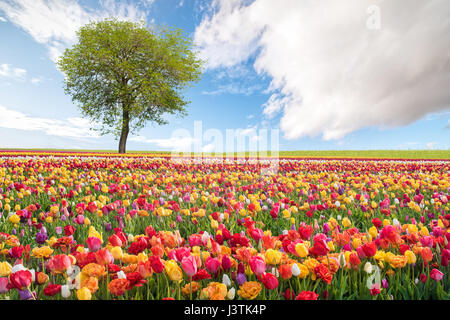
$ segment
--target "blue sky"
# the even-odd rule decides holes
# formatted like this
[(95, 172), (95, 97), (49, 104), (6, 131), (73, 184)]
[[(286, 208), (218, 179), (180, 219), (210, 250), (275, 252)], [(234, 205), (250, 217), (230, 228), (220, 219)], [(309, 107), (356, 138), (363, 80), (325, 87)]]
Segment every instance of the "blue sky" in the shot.
[[(225, 137), (227, 129), (243, 133), (260, 133), (259, 129), (279, 130), (279, 150), (400, 149), (449, 149), (450, 134), (449, 59), (449, 39), (439, 38), (448, 32), (448, 25), (438, 24), (442, 30), (432, 27), (450, 11), (444, 1), (436, 1), (434, 8), (413, 6), (413, 13), (432, 13), (430, 19), (416, 20), (400, 17), (393, 22), (398, 7), (380, 4), (381, 24), (375, 33), (357, 21), (370, 19), (369, 2), (358, 11), (354, 9), (343, 12), (332, 6), (326, 8), (337, 13), (319, 27), (312, 18), (321, 8), (301, 6), (298, 1), (286, 1), (286, 7), (273, 7), (277, 1), (201, 0), (74, 1), (64, 0), (37, 0), (33, 2), (22, 0), (0, 0), (0, 71), (0, 148), (116, 149), (118, 143), (113, 136), (100, 136), (88, 130), (89, 125), (63, 90), (63, 74), (57, 70), (54, 62), (63, 49), (74, 43), (74, 31), (85, 21), (112, 15), (136, 21), (143, 17), (150, 24), (181, 27), (185, 34), (194, 38), (203, 58), (208, 59), (202, 80), (184, 92), (191, 103), (188, 108), (188, 116), (183, 118), (169, 117), (169, 125), (159, 126), (150, 123), (136, 135), (128, 138), (127, 150), (169, 150), (180, 143), (173, 136), (174, 130), (185, 129), (194, 136), (194, 123), (201, 120), (203, 132), (215, 128)], [(415, 32), (411, 37), (401, 27), (405, 25)], [(342, 36), (333, 33), (336, 25), (342, 28)], [(350, 43), (346, 37), (349, 30), (354, 30)], [(209, 144), (203, 137), (202, 149)], [(345, 25), (350, 20), (359, 26)]]

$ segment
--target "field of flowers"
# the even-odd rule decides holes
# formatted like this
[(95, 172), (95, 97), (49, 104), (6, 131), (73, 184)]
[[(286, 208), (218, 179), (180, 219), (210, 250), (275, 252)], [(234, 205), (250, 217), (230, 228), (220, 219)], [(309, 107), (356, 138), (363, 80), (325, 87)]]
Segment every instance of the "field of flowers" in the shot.
[(129, 299), (276, 299), (350, 299), (430, 299), (447, 300), (450, 296), (449, 266), (450, 250), (449, 239), (450, 161), (294, 159), (280, 159), (276, 173), (262, 174), (270, 161), (225, 161), (210, 158), (200, 164), (187, 159), (176, 161), (154, 155), (135, 155), (125, 156), (101, 154), (3, 152), (0, 156), (0, 299), (80, 300)]

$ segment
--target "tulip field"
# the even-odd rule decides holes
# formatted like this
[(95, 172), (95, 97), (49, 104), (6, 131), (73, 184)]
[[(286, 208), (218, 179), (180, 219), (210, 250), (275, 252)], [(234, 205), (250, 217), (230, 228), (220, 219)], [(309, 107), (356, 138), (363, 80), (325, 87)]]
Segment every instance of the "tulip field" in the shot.
[(0, 152), (0, 299), (20, 300), (199, 300), (448, 300), (450, 296), (449, 264), (450, 254), (450, 160), (364, 159), (280, 158), (275, 170), (265, 171), (276, 161), (268, 157), (259, 161), (208, 158), (198, 161), (186, 158), (182, 161), (158, 154), (118, 154), (75, 152), (15, 152)]

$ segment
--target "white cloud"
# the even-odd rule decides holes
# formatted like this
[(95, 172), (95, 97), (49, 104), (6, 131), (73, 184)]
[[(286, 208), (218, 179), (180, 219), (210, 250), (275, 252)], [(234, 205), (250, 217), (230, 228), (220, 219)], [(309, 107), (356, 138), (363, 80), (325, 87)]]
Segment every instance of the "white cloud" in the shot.
[(152, 144), (165, 149), (165, 150), (182, 151), (191, 151), (192, 146), (196, 140), (190, 137), (173, 137), (166, 139), (148, 139), (143, 136), (134, 136), (128, 140), (143, 143)]
[(4, 18), (0, 16), (0, 21), (2, 22), (6, 22), (8, 21)]
[(0, 77), (5, 77), (12, 78), (18, 80), (23, 80), (26, 75), (27, 71), (25, 69), (12, 67), (10, 64), (1, 64), (0, 67)]
[(218, 89), (211, 91), (202, 91), (202, 94), (207, 95), (233, 94), (236, 94), (248, 96), (262, 89), (260, 85), (251, 85), (249, 86), (241, 85), (238, 83), (229, 83), (227, 84), (218, 86)]
[(30, 116), (21, 112), (12, 110), (0, 105), (0, 127), (5, 128), (32, 131), (41, 131), (48, 135), (55, 136), (73, 138), (98, 138), (100, 135), (96, 132), (89, 129), (95, 125), (85, 119), (74, 117), (63, 120)]
[[(113, 16), (123, 20), (127, 20), (138, 21), (145, 18), (147, 10), (143, 10), (135, 4), (110, 0), (103, 0), (99, 2), (101, 9), (96, 11), (82, 6), (78, 1), (68, 0), (6, 0), (0, 2), (0, 8), (10, 21), (25, 31), (36, 41), (47, 46), (51, 59), (55, 61), (61, 55), (65, 48), (73, 44), (76, 40), (76, 31), (83, 25), (92, 21), (101, 20), (108, 17)], [(148, 6), (154, 1), (143, 1), (144, 7)]]
[[(261, 75), (269, 75), (272, 80), (269, 89), (273, 93), (264, 106), (264, 114), (269, 118), (281, 112), (280, 128), (288, 139), (322, 135), (325, 140), (340, 139), (349, 133), (367, 127), (387, 128), (407, 125), (431, 113), (448, 109), (450, 105), (450, 26), (447, 22), (450, 15), (450, 7), (447, 0), (424, 1), (414, 0), (408, 2), (372, 0), (350, 0), (343, 3), (338, 1), (258, 0), (253, 2), (236, 0), (214, 0), (211, 14), (206, 15), (195, 31), (195, 42), (200, 48), (202, 57), (208, 60), (207, 68), (211, 69), (231, 67), (243, 63), (254, 57), (254, 69)], [(375, 4), (380, 10), (380, 29), (374, 30), (368, 27), (367, 22), (373, 18), (373, 11), (366, 11)]]
[(38, 84), (42, 82), (43, 81), (43, 77), (33, 77), (30, 81), (34, 84)]
[(431, 150), (435, 149), (435, 147), (437, 143), (435, 142), (430, 142), (426, 143), (426, 149)]

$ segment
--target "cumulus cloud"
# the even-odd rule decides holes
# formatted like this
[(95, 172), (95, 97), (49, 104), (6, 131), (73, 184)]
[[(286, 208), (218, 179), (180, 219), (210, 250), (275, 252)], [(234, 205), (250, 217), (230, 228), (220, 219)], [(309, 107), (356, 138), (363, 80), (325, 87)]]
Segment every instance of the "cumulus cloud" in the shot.
[(321, 136), (326, 140), (340, 139), (349, 133), (367, 127), (387, 128), (407, 125), (431, 113), (448, 109), (450, 104), (450, 26), (448, 22), (450, 7), (447, 0), (424, 1), (420, 0), (402, 1), (362, 0), (337, 1), (257, 0), (252, 2), (241, 0), (214, 0), (211, 14), (206, 14), (195, 32), (195, 40), (209, 69), (227, 68), (250, 61), (258, 74), (272, 77), (268, 92), (272, 93), (262, 110), (267, 119), (281, 113), (280, 126), (287, 139)]
[[(55, 61), (63, 52), (65, 48), (73, 44), (76, 40), (76, 31), (83, 25), (92, 21), (101, 20), (108, 17), (113, 16), (123, 20), (138, 21), (145, 18), (146, 14), (146, 10), (142, 10), (137, 4), (110, 0), (104, 0), (100, 1), (100, 10), (95, 10), (82, 6), (78, 1), (68, 0), (6, 0), (0, 2), (0, 8), (9, 20), (29, 34), (36, 41), (47, 46), (49, 51), (50, 58)], [(141, 5), (145, 8), (151, 5), (152, 1), (142, 1)]]
[(98, 138), (100, 135), (96, 132), (89, 129), (96, 125), (87, 120), (82, 118), (74, 117), (61, 120), (48, 118), (36, 117), (31, 116), (18, 111), (12, 110), (0, 105), (0, 127), (5, 128), (32, 131), (41, 131), (48, 135), (55, 136), (73, 138)]

